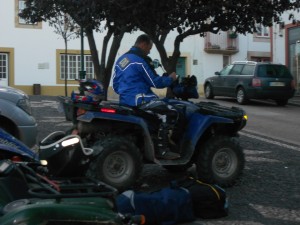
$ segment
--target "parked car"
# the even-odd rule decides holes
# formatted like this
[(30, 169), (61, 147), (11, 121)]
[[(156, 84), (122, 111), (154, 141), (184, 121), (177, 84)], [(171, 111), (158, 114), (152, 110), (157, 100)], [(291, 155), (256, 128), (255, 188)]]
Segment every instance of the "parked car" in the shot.
[[(37, 135), (37, 124), (35, 118), (32, 116), (30, 103), (28, 95), (22, 91), (15, 88), (10, 87), (6, 87), (0, 86), (0, 127), (24, 143), (29, 147), (33, 147), (36, 143)], [(0, 142), (1, 145), (1, 139)]]
[(280, 64), (276, 64), (264, 62), (242, 61), (238, 61), (225, 67), (219, 72), (215, 72), (215, 76), (207, 78), (204, 83), (204, 91), (206, 99), (211, 99), (215, 96), (222, 96), (235, 97), (239, 104), (246, 104), (251, 99), (273, 99), (278, 105), (283, 106), (287, 104), (289, 99), (293, 97), (295, 92), (295, 81), (292, 75), (286, 66)]

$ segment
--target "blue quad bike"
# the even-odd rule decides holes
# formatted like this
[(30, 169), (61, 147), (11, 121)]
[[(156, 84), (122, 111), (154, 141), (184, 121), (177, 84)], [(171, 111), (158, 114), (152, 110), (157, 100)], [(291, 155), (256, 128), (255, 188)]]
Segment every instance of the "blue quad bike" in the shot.
[(178, 99), (160, 99), (175, 108), (179, 116), (175, 123), (168, 132), (168, 145), (171, 150), (181, 155), (180, 159), (168, 160), (156, 158), (157, 124), (155, 120), (156, 116), (150, 113), (152, 108), (145, 109), (125, 106), (113, 101), (101, 101), (102, 88), (101, 83), (95, 80), (80, 80), (79, 93), (73, 93), (71, 99), (62, 98), (67, 120), (72, 120), (76, 131), (83, 141), (84, 146), (93, 150), (87, 170), (87, 175), (101, 180), (119, 189), (125, 189), (133, 185), (140, 175), (144, 163), (158, 164), (173, 172), (185, 171), (195, 164), (198, 179), (211, 183), (215, 183), (225, 187), (232, 186), (243, 171), (245, 160), (243, 151), (240, 145), (238, 132), (246, 125), (247, 117), (245, 111), (237, 107), (225, 107), (212, 102), (203, 102), (195, 103), (188, 101), (188, 97), (194, 97), (196, 82), (189, 76), (184, 80), (171, 88)]
[(58, 131), (51, 134), (39, 143), (39, 150), (35, 152), (20, 143), (15, 139), (10, 139), (0, 131), (0, 143), (13, 147), (10, 151), (0, 149), (0, 158), (20, 158), (24, 160), (38, 160), (43, 159), (47, 160), (50, 175), (63, 177), (86, 176), (98, 179), (120, 190), (125, 190), (131, 187), (140, 176), (144, 163), (157, 164), (173, 172), (186, 171), (195, 164), (198, 179), (210, 183), (215, 183), (225, 187), (232, 186), (243, 171), (245, 161), (243, 151), (240, 145), (238, 132), (246, 125), (247, 119), (246, 113), (239, 107), (227, 107), (211, 102), (204, 102), (194, 103), (188, 100), (189, 87), (184, 87), (184, 100), (174, 99), (161, 99), (174, 107), (178, 113), (179, 118), (174, 125), (168, 132), (169, 141), (168, 145), (171, 150), (180, 154), (180, 158), (172, 160), (167, 160), (156, 158), (155, 153), (157, 135), (155, 117), (145, 109), (124, 106), (112, 101), (102, 101), (103, 88), (97, 80), (81, 80), (79, 87), (79, 93), (73, 93), (71, 98), (60, 97), (67, 119), (73, 121), (73, 128), (66, 132)]

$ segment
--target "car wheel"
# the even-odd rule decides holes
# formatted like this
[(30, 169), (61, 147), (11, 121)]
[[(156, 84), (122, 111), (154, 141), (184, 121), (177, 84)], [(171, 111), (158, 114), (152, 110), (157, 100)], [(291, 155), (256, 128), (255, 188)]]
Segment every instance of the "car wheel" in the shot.
[(244, 154), (242, 149), (237, 139), (233, 137), (223, 136), (214, 136), (207, 141), (199, 150), (199, 152), (196, 163), (197, 177), (201, 180), (208, 183), (215, 183), (220, 185), (224, 187), (228, 187), (233, 185), (241, 174), (244, 168), (245, 160)]
[(236, 93), (236, 99), (238, 103), (238, 104), (242, 105), (247, 103), (249, 101), (246, 95), (246, 93), (244, 89), (243, 88), (239, 88)]
[(205, 87), (205, 95), (206, 99), (213, 99), (214, 97), (212, 88), (211, 84), (206, 84)]
[(280, 100), (275, 100), (277, 105), (279, 106), (283, 106), (287, 105), (288, 101), (288, 99), (284, 99)]
[(114, 187), (120, 191), (125, 190), (129, 188), (134, 184), (141, 172), (143, 167), (142, 156), (137, 147), (133, 143), (126, 139), (121, 137), (109, 137), (103, 141), (96, 142), (92, 148), (97, 152), (100, 152), (96, 159), (90, 163), (89, 168), (87, 172), (87, 176), (93, 177), (102, 181)]

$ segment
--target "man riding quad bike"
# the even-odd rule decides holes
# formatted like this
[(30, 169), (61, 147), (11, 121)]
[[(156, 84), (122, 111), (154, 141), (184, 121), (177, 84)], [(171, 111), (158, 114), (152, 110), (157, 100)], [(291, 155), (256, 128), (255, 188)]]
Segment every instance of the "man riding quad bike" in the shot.
[[(141, 36), (137, 40), (133, 48), (117, 60), (115, 72), (113, 79), (113, 87), (120, 95), (120, 102), (113, 102), (101, 101), (105, 95), (102, 84), (95, 80), (86, 80), (80, 81), (79, 93), (72, 93), (72, 101), (68, 100), (63, 103), (73, 112), (72, 119), (75, 125), (74, 131), (83, 139), (85, 146), (95, 150), (86, 174), (100, 179), (109, 184), (119, 189), (125, 189), (133, 184), (139, 176), (144, 163), (156, 163), (171, 171), (185, 171), (195, 163), (198, 179), (211, 183), (217, 183), (224, 186), (231, 186), (242, 172), (244, 165), (244, 155), (238, 139), (238, 132), (246, 125), (246, 115), (242, 109), (235, 107), (224, 107), (217, 104), (204, 102), (196, 103), (174, 99), (160, 99), (151, 91), (150, 86), (161, 88), (173, 85), (173, 74), (163, 77), (156, 74), (147, 56), (153, 43), (145, 36)], [(185, 87), (184, 100), (192, 97), (189, 87)], [(195, 89), (195, 76), (189, 83), (193, 84), (190, 88)], [(148, 79), (147, 86), (143, 83), (143, 79)]]

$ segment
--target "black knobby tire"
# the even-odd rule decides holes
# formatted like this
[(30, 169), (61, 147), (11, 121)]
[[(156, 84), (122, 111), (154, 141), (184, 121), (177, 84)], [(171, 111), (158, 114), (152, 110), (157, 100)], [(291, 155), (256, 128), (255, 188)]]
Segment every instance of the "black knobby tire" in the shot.
[(87, 176), (93, 177), (102, 181), (114, 187), (119, 190), (125, 190), (134, 184), (136, 180), (139, 176), (141, 172), (143, 167), (142, 156), (137, 147), (133, 143), (126, 139), (122, 137), (109, 137), (103, 141), (96, 142), (92, 148), (97, 151), (101, 152), (97, 157), (97, 158), (90, 163), (89, 168), (87, 172)]
[(219, 184), (220, 186), (227, 187), (234, 185), (237, 179), (241, 174), (244, 168), (245, 163), (245, 159), (243, 151), (239, 144), (239, 142), (237, 138), (225, 136), (214, 136), (207, 141), (199, 150), (198, 157), (196, 163), (198, 179), (199, 179), (205, 182)]
[(211, 84), (206, 84), (205, 86), (204, 95), (205, 93), (205, 98), (208, 99), (213, 99), (214, 97), (214, 96)]
[(247, 97), (246, 92), (245, 92), (244, 88), (240, 87), (240, 89), (239, 87), (236, 93), (236, 99), (238, 103), (238, 104), (242, 105), (246, 104), (249, 100)]

